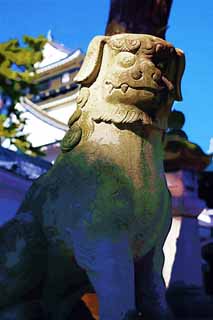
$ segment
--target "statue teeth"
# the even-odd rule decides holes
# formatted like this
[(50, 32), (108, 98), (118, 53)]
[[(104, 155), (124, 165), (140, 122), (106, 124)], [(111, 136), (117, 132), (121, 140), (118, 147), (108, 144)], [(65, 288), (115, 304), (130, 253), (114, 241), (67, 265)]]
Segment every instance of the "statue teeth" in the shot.
[(112, 93), (113, 89), (114, 88), (112, 84), (109, 84), (109, 93)]
[(121, 91), (124, 93), (126, 93), (128, 89), (129, 85), (128, 87), (128, 84), (122, 84), (121, 87)]
[(108, 86), (109, 90), (109, 94), (111, 94), (113, 90), (114, 86), (113, 85), (110, 81), (106, 81), (105, 84)]

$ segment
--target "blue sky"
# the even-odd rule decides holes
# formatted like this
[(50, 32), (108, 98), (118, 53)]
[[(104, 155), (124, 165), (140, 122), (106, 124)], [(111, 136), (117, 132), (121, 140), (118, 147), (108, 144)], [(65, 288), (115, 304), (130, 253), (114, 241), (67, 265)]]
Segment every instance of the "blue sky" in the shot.
[[(200, 1), (196, 0), (173, 0), (173, 4), (169, 21), (169, 28), (167, 32), (167, 40), (171, 42), (177, 47), (181, 48), (186, 53), (186, 69), (182, 83), (183, 101), (175, 104), (175, 109), (184, 112), (186, 119), (184, 129), (191, 141), (197, 143), (202, 147), (204, 151), (208, 150), (210, 138), (213, 137), (213, 104), (211, 95), (213, 92), (212, 82), (213, 64), (213, 39), (212, 35), (213, 27), (213, 0)], [(38, 0), (34, 1), (24, 0), (0, 0), (0, 42), (6, 41), (12, 38), (20, 38), (25, 34), (36, 36), (42, 34), (46, 35), (47, 31), (51, 29), (56, 41), (62, 43), (67, 47), (71, 49), (81, 48), (85, 51), (89, 42), (95, 35), (104, 33), (106, 23), (108, 15), (110, 0), (80, 0), (76, 1), (70, 0)]]

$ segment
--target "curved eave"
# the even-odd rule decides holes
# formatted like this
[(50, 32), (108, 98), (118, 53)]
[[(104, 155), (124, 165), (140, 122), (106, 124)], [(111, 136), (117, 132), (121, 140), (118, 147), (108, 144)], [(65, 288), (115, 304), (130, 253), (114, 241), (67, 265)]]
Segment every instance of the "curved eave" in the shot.
[(71, 55), (63, 59), (53, 63), (37, 69), (36, 72), (39, 76), (43, 76), (43, 74), (44, 74), (51, 70), (52, 72), (55, 69), (57, 69), (62, 66), (65, 66), (66, 64), (70, 65), (70, 63), (74, 63), (75, 61), (81, 57), (82, 57), (83, 60), (83, 56), (84, 57), (81, 51), (81, 50), (78, 49)]
[(58, 109), (63, 108), (63, 104), (72, 102), (76, 101), (79, 94), (79, 88), (78, 90), (74, 90), (76, 91), (71, 95), (66, 96), (62, 98), (63, 97), (59, 97), (59, 98), (49, 102), (41, 104), (39, 104), (39, 108), (43, 107), (42, 108), (42, 110), (47, 111), (54, 110)]
[(57, 42), (52, 39), (53, 40), (48, 40), (48, 42), (51, 46), (60, 51), (68, 55), (69, 55), (71, 54), (73, 50), (67, 49), (69, 48), (64, 47), (64, 45)]
[(41, 109), (41, 108), (34, 103), (32, 101), (25, 97), (21, 97), (20, 100), (20, 104), (29, 112), (42, 121), (48, 124), (49, 125), (54, 127), (63, 131), (67, 131), (68, 129), (68, 125), (50, 116), (46, 111), (42, 110)]
[[(70, 85), (66, 85), (66, 89), (65, 86), (54, 89), (51, 89), (51, 92), (45, 91), (47, 92), (44, 91), (33, 96), (28, 96), (28, 97), (30, 101), (38, 106), (43, 110), (48, 110), (57, 109), (64, 106), (63, 105), (63, 104), (69, 102), (71, 103), (77, 100), (79, 94), (79, 90), (80, 86), (73, 83)], [(65, 88), (66, 90), (63, 89)]]

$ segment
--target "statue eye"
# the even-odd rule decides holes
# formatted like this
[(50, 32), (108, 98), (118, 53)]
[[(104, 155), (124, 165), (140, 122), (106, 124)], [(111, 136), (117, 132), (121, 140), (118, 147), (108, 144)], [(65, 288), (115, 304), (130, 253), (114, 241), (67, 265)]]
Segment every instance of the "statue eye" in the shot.
[(121, 65), (123, 67), (127, 68), (133, 66), (136, 60), (136, 58), (134, 54), (129, 52), (122, 52), (118, 54), (117, 59), (119, 60), (117, 60), (120, 66)]

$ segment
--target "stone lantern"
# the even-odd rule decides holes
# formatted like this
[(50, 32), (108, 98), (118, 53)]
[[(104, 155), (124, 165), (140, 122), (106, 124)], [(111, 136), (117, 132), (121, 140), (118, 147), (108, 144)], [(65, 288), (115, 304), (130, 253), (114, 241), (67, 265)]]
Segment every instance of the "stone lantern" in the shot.
[(167, 298), (174, 312), (178, 316), (187, 316), (195, 318), (213, 315), (213, 308), (205, 291), (203, 285), (201, 250), (200, 241), (198, 230), (198, 216), (206, 206), (205, 202), (198, 197), (198, 172), (202, 171), (210, 163), (211, 157), (205, 154), (199, 146), (188, 141), (187, 137), (182, 130), (173, 130), (173, 132), (167, 134), (165, 148), (165, 167), (167, 184), (172, 196), (172, 205), (173, 219), (171, 229), (164, 246), (165, 261), (163, 273), (167, 288)]

